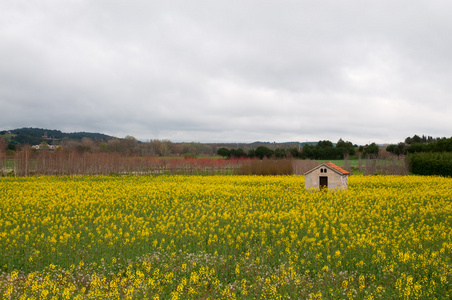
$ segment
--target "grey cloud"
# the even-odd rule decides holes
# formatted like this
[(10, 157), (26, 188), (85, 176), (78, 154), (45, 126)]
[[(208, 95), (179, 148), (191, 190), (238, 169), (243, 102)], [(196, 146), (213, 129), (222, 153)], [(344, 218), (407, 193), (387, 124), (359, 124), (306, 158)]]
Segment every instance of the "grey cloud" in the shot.
[(64, 2), (48, 0), (38, 2), (18, 1), (0, 3), (0, 54), (3, 58), (0, 67), (0, 106), (10, 112), (0, 118), (0, 127), (5, 129), (26, 126), (46, 127), (71, 131), (98, 131), (119, 136), (132, 135), (142, 139), (158, 138), (201, 141), (218, 140), (229, 141), (331, 139), (347, 138), (358, 143), (400, 141), (409, 135), (422, 134), (449, 136), (452, 125), (448, 117), (452, 109), (449, 99), (452, 83), (450, 50), (452, 45), (450, 34), (452, 23), (448, 15), (452, 5), (445, 1), (414, 2), (410, 1), (317, 1), (313, 2), (285, 1), (88, 1)]

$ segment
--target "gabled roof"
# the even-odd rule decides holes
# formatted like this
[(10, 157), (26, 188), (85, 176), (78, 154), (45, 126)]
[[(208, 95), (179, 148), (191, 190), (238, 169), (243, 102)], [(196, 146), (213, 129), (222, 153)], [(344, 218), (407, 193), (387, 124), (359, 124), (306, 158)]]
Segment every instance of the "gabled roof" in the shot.
[(312, 169), (304, 173), (304, 175), (305, 175), (323, 166), (323, 167), (327, 167), (328, 169), (332, 170), (341, 175), (350, 175), (350, 172), (347, 171), (336, 165), (331, 162), (323, 162), (323, 163)]
[(344, 175), (350, 175), (350, 172), (336, 165), (331, 162), (327, 162), (323, 163), (329, 166), (335, 170), (343, 174)]

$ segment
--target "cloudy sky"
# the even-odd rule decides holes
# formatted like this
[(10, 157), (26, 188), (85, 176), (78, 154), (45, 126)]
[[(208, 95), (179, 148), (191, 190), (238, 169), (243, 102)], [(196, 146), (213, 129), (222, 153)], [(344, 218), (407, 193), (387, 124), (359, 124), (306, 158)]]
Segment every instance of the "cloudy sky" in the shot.
[(0, 130), (28, 127), (35, 127), (72, 132), (80, 131), (99, 132), (120, 137), (131, 135), (141, 140), (160, 139), (207, 142), (300, 141), (337, 140), (341, 138), (360, 144), (372, 142), (398, 142), (415, 134), (452, 137), (452, 1), (382, 0), (377, 1), (357, 0), (272, 0), (162, 0), (0, 0)]

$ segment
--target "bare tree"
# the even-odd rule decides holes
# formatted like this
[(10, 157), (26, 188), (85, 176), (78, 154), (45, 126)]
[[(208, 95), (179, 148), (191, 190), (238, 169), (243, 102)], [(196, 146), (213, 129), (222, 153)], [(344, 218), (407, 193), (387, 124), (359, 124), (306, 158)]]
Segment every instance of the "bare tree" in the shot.
[(302, 175), (306, 172), (312, 169), (318, 165), (318, 162), (313, 160), (306, 159), (304, 160), (296, 159), (292, 161), (293, 167), (293, 174), (298, 175)]
[(0, 153), (6, 153), (7, 148), (9, 143), (8, 143), (7, 139), (6, 139), (2, 137), (0, 137)]
[(30, 172), (30, 165), (32, 150), (30, 145), (24, 145), (21, 150), (16, 152), (15, 159), (14, 170), (14, 174), (17, 176), (28, 176)]
[(351, 172), (351, 167), (349, 159), (349, 154), (347, 153), (345, 154), (344, 155), (344, 169), (347, 171)]

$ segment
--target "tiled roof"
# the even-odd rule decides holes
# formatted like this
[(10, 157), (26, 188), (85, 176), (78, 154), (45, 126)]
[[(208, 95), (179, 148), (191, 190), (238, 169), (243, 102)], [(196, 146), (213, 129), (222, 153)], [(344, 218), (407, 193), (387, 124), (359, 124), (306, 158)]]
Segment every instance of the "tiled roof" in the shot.
[(337, 171), (343, 174), (344, 175), (350, 175), (350, 172), (347, 171), (336, 165), (331, 162), (325, 162), (324, 164)]
[(305, 175), (312, 172), (312, 171), (316, 170), (322, 166), (326, 166), (331, 169), (343, 175), (350, 175), (351, 173), (334, 164), (331, 162), (323, 162), (323, 163), (310, 170), (303, 173)]

